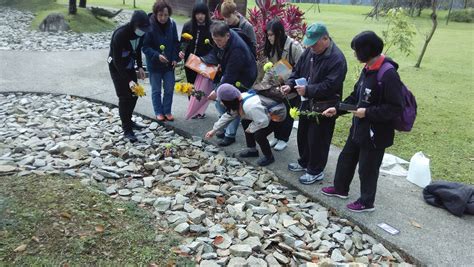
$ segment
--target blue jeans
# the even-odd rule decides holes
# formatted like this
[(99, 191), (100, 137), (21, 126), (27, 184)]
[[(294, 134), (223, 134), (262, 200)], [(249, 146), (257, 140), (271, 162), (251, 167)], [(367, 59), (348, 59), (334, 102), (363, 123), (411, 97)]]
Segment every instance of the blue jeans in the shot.
[[(238, 116), (226, 127), (225, 132), (225, 136), (229, 138), (235, 138), (240, 122), (240, 116)], [(220, 115), (224, 114), (226, 112), (226, 108), (219, 102), (221, 101), (216, 101), (216, 105), (215, 103), (216, 108)]]
[[(173, 98), (173, 94), (175, 82), (175, 77), (174, 70), (161, 73), (163, 72), (150, 72), (150, 81), (152, 89), (152, 101), (155, 115), (164, 115), (171, 114), (171, 109)], [(164, 90), (163, 101), (161, 96), (162, 80), (163, 82), (163, 92)]]

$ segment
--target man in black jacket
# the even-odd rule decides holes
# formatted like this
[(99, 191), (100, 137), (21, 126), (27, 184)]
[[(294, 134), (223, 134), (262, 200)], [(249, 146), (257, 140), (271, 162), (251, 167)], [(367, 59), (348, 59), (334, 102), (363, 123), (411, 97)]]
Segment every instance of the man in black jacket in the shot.
[[(252, 53), (248, 44), (234, 30), (230, 29), (228, 25), (223, 22), (216, 22), (211, 25), (211, 32), (215, 45), (209, 54), (203, 57), (203, 61), (209, 64), (220, 65), (222, 72), (222, 76), (219, 84), (229, 83), (228, 84), (236, 85), (241, 92), (247, 91), (255, 82), (257, 75), (257, 70), (256, 61)], [(240, 121), (240, 117), (238, 117), (226, 128), (225, 135), (219, 145), (222, 146), (227, 146), (235, 142), (235, 137)], [(216, 107), (221, 115), (225, 112), (225, 107), (216, 102)], [(239, 82), (241, 86), (237, 86)]]
[[(303, 44), (308, 47), (301, 56), (286, 84), (281, 88), (285, 95), (295, 90), (301, 97), (302, 102), (300, 110), (305, 111), (313, 111), (320, 112), (324, 111), (324, 107), (335, 103), (341, 99), (344, 80), (347, 72), (347, 65), (346, 60), (343, 54), (329, 36), (328, 32), (324, 24), (320, 23), (316, 23), (309, 26), (304, 37)], [(335, 119), (317, 115), (317, 119), (313, 116), (300, 116), (297, 135), (297, 140), (299, 155), (298, 162), (289, 164), (288, 167), (290, 171), (305, 171), (307, 172), (298, 179), (303, 184), (311, 184), (324, 178), (323, 171), (326, 165), (331, 142), (335, 125)], [(306, 79), (308, 85), (297, 85), (297, 80), (301, 78)]]
[(137, 96), (133, 95), (131, 89), (136, 85), (137, 79), (137, 75), (135, 71), (135, 63), (138, 71), (138, 78), (145, 79), (145, 73), (142, 67), (142, 60), (141, 51), (144, 33), (151, 31), (149, 20), (147, 15), (143, 10), (138, 10), (133, 13), (130, 22), (120, 27), (114, 31), (110, 45), (109, 58), (108, 56), (109, 69), (119, 101), (119, 113), (125, 138), (132, 142), (136, 142), (137, 139), (133, 131), (134, 127), (136, 129), (143, 127), (131, 121), (132, 116), (137, 100)]

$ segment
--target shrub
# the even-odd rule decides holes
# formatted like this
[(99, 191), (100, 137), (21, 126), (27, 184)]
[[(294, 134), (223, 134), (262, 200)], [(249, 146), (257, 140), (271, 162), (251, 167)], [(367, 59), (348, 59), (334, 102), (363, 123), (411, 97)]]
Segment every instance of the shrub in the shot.
[(467, 8), (469, 9), (456, 10), (452, 11), (449, 19), (450, 21), (461, 22), (472, 23), (474, 20), (474, 9), (472, 8)]

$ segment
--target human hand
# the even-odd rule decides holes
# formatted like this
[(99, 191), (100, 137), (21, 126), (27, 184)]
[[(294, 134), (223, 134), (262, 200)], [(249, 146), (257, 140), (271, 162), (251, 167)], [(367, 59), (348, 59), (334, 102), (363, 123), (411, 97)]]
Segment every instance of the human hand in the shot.
[(297, 85), (296, 87), (295, 85), (296, 92), (297, 90), (298, 95), (303, 96), (305, 96), (306, 92), (306, 86), (301, 86)]
[(205, 135), (205, 138), (208, 139), (212, 138), (214, 136), (215, 132), (214, 130), (210, 130), (212, 131), (208, 131)]
[(129, 83), (129, 87), (131, 90), (137, 85), (134, 81), (130, 81)]
[(216, 91), (213, 91), (209, 94), (208, 99), (209, 100), (216, 100), (217, 98), (217, 96)]
[(351, 114), (352, 112), (354, 116), (360, 118), (364, 118), (366, 115), (366, 108), (359, 108), (355, 111), (351, 111)]
[(280, 91), (284, 94), (286, 95), (290, 93), (291, 89), (292, 88), (288, 85), (284, 85), (280, 87)]
[(142, 80), (146, 78), (146, 76), (145, 72), (143, 68), (138, 68), (138, 79), (142, 79)]
[(180, 59), (184, 59), (185, 56), (184, 52), (180, 51), (179, 53), (179, 57)]
[(168, 63), (169, 62), (167, 58), (163, 55), (161, 55), (160, 54), (159, 59), (162, 63)]
[(332, 117), (336, 115), (337, 113), (337, 111), (335, 107), (331, 107), (329, 108), (324, 111), (323, 111), (322, 115), (328, 117)]
[(177, 62), (176, 61), (172, 61), (171, 65), (172, 65), (173, 68), (175, 68), (177, 64)]

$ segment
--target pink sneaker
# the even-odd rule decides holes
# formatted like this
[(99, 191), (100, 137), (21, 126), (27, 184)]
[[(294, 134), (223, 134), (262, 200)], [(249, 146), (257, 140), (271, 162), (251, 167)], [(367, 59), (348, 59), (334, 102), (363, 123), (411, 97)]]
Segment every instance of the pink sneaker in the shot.
[(354, 212), (363, 212), (374, 211), (375, 209), (375, 207), (373, 205), (372, 207), (366, 206), (358, 201), (356, 201), (352, 203), (349, 203), (346, 207), (350, 210)]
[(348, 193), (341, 193), (336, 191), (335, 187), (331, 186), (332, 187), (325, 187), (321, 189), (322, 193), (323, 194), (327, 196), (333, 197), (337, 197), (343, 199), (347, 199), (348, 197)]

